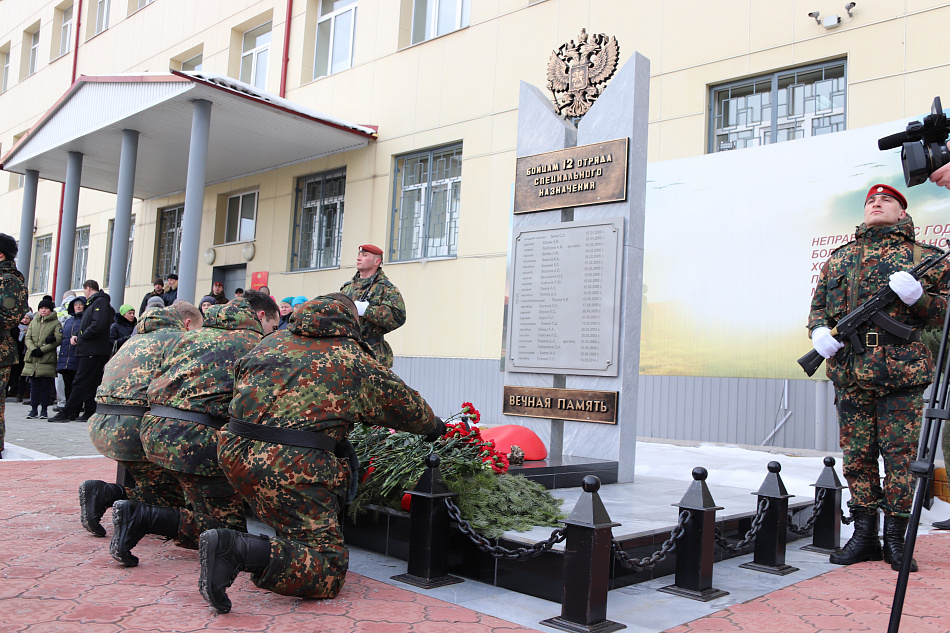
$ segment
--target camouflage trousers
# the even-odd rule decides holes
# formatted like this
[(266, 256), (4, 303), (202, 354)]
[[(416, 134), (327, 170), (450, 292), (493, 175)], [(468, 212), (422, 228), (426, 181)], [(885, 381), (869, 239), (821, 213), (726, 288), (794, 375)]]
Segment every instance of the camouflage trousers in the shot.
[(0, 367), (0, 451), (2, 451), (4, 447), (5, 429), (5, 403), (7, 383), (9, 379), (11, 371), (10, 366)]
[(246, 520), (242, 499), (226, 477), (212, 477), (179, 472), (169, 471), (179, 481), (186, 505), (180, 509), (181, 518), (178, 535), (174, 541), (181, 547), (198, 550), (200, 533), (210, 529), (227, 528), (246, 533)]
[[(851, 497), (848, 507), (872, 510), (880, 508), (888, 515), (908, 517), (912, 503), (914, 478), (909, 471), (909, 465), (916, 455), (920, 425), (924, 386), (911, 387), (899, 390), (867, 390), (854, 386), (836, 387), (837, 407), (840, 431), (840, 444), (844, 455), (843, 472), (848, 484)], [(884, 477), (882, 488), (878, 464), (879, 456), (884, 459)]]
[(346, 495), (349, 468), (346, 462), (325, 451), (263, 442), (244, 438), (223, 429), (219, 439), (219, 462), (232, 483), (260, 519), (275, 530), (276, 536), (271, 538), (271, 554), (269, 563), (263, 571), (253, 573), (251, 578), (256, 586), (282, 595), (316, 598), (333, 598), (342, 590), (348, 565), (348, 556), (339, 522), (340, 504), (338, 495)]
[(177, 478), (170, 472), (151, 462), (141, 461), (117, 460), (132, 476), (137, 484), (134, 488), (125, 487), (127, 498), (151, 505), (167, 507), (183, 507), (186, 502), (181, 486)]

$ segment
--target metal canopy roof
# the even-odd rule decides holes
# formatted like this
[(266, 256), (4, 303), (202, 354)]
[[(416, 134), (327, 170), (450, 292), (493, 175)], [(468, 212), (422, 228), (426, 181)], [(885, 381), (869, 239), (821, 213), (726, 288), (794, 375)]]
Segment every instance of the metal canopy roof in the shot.
[(123, 128), (140, 131), (133, 196), (144, 200), (185, 190), (194, 99), (203, 99), (212, 102), (206, 185), (366, 146), (377, 132), (373, 127), (353, 124), (300, 106), (227, 77), (212, 74), (174, 72), (157, 74), (82, 76), (19, 142), (3, 157), (0, 169), (23, 174), (28, 168), (38, 171), (41, 179), (65, 182), (68, 151), (83, 153), (81, 187), (116, 193)]

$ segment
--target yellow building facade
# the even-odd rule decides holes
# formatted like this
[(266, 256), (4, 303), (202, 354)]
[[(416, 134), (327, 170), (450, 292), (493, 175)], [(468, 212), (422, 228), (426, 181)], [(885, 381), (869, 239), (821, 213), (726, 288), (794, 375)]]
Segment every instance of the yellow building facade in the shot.
[[(740, 103), (750, 113), (749, 95), (761, 95), (760, 82), (782, 81), (784, 71), (802, 71), (796, 85), (811, 86), (804, 74), (819, 69), (833, 85), (834, 106), (825, 122), (813, 120), (807, 134), (855, 128), (922, 114), (950, 77), (944, 24), (950, 24), (950, 3), (925, 0), (846, 3), (840, 0), (642, 2), (635, 0), (0, 0), (0, 61), (4, 66), (0, 98), (0, 155), (7, 156), (81, 76), (193, 71), (238, 79), (311, 110), (378, 130), (365, 148), (269, 169), (205, 187), (195, 300), (210, 290), (212, 277), (241, 275), (246, 289), (254, 272), (266, 272), (273, 296), (312, 296), (336, 290), (354, 274), (357, 247), (376, 243), (386, 252), (384, 270), (405, 296), (408, 323), (387, 337), (399, 357), (499, 359), (501, 348), (520, 80), (544, 88), (550, 53), (585, 30), (617, 37), (622, 64), (637, 50), (651, 61), (648, 160), (665, 161), (773, 140), (750, 124), (744, 134), (717, 133)], [(31, 305), (52, 290), (63, 184), (40, 177), (33, 235), (18, 235), (23, 199), (22, 175), (7, 171), (0, 176), (0, 228), (31, 250)], [(137, 308), (155, 276), (173, 271), (175, 261), (175, 215), (185, 200), (183, 191), (135, 201), (127, 301)], [(106, 279), (116, 195), (83, 187), (80, 194), (73, 280)], [(781, 182), (781, 172), (762, 174)]]

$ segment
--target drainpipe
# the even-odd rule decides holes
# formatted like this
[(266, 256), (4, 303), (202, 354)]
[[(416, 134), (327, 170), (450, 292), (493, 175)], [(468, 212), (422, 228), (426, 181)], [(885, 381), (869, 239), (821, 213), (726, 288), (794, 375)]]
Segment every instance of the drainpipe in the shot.
[(289, 59), (289, 43), (291, 24), (291, 20), (293, 4), (293, 0), (287, 0), (283, 46), (283, 50), (281, 60), (281, 69), (279, 95), (283, 99), (286, 95), (287, 71)]
[[(55, 259), (56, 264), (53, 269), (52, 287), (54, 292), (56, 287), (57, 282), (58, 264), (60, 252), (60, 238), (61, 228), (64, 210), (65, 188), (65, 183), (62, 183), (56, 232), (57, 238), (56, 244)], [(70, 87), (75, 83), (77, 70), (80, 33), (83, 0), (77, 0), (77, 8), (75, 22), (74, 55), (72, 65), (71, 78)], [(62, 299), (59, 297), (54, 297), (54, 303)]]

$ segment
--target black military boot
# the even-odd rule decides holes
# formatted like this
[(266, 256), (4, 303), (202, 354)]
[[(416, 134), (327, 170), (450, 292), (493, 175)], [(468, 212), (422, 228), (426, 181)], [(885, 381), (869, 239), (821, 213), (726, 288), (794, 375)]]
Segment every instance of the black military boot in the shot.
[[(908, 519), (901, 517), (885, 515), (884, 522), (883, 539), (884, 543), (883, 552), (884, 561), (890, 564), (892, 569), (896, 571), (900, 571), (904, 553), (905, 537), (907, 529)], [(911, 572), (918, 572), (918, 566), (916, 560), (912, 559), (910, 569)]]
[(231, 609), (232, 604), (226, 593), (240, 571), (260, 572), (266, 567), (270, 559), (270, 539), (265, 536), (243, 533), (228, 529), (215, 529), (205, 531), (200, 535), (199, 546), (200, 567), (199, 588), (201, 594), (208, 603), (220, 613), (228, 613)]
[(110, 553), (113, 559), (127, 567), (137, 566), (138, 558), (132, 554), (131, 550), (145, 534), (151, 534), (173, 538), (178, 536), (180, 514), (177, 508), (158, 507), (127, 500), (119, 500), (114, 503), (112, 516), (114, 532), (110, 545)]
[(881, 545), (878, 535), (878, 515), (876, 510), (854, 509), (852, 513), (854, 517), (854, 532), (852, 537), (843, 548), (830, 556), (829, 560), (832, 564), (849, 565), (861, 562), (882, 560), (883, 556)]
[(100, 521), (106, 509), (112, 506), (115, 501), (127, 499), (125, 489), (120, 485), (97, 480), (86, 480), (79, 486), (80, 515), (82, 527), (94, 535), (100, 537), (106, 536), (106, 531), (101, 525)]

